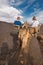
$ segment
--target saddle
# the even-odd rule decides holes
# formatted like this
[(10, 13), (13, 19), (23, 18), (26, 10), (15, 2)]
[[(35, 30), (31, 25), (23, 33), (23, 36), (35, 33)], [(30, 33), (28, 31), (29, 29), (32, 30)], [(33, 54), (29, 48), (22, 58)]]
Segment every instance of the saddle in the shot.
[(30, 27), (29, 30), (30, 34), (34, 36), (38, 36), (37, 35), (39, 31), (39, 27), (35, 27), (34, 29), (34, 27)]

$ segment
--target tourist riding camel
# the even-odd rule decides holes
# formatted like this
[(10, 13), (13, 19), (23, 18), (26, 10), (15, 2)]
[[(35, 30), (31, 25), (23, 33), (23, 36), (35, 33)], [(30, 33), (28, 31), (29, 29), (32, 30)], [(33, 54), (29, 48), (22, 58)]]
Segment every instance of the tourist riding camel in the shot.
[(30, 29), (30, 33), (34, 35), (35, 33), (36, 37), (38, 32), (39, 32), (39, 22), (35, 16), (32, 18), (32, 22), (30, 26), (31, 26)]
[(17, 26), (21, 26), (22, 24), (21, 20), (20, 22), (21, 18), (19, 17), (16, 18), (18, 19), (14, 21), (14, 24)]

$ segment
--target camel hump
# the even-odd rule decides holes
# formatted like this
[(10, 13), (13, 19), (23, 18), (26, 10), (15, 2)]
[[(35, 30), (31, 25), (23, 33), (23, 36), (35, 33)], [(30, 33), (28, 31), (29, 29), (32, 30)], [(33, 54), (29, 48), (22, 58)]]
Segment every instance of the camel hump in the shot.
[(43, 35), (39, 35), (36, 37), (40, 40), (43, 40)]

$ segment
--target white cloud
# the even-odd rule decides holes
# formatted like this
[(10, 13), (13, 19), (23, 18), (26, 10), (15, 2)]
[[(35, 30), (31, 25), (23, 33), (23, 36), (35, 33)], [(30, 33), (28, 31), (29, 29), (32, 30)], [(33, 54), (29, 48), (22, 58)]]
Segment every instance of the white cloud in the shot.
[(2, 6), (0, 9), (1, 12), (4, 12), (9, 14), (13, 12), (15, 13), (13, 14), (21, 14), (21, 12), (15, 8), (8, 6), (10, 7), (6, 6)]
[(19, 10), (15, 8), (10, 5), (8, 0), (0, 0), (0, 20), (3, 21), (10, 22), (14, 22), (14, 18), (15, 20), (19, 15), (22, 19), (21, 13), (22, 14), (23, 11), (21, 10)]
[(40, 8), (40, 5), (37, 1), (33, 6), (33, 10), (36, 11)]
[(22, 1), (18, 1), (20, 2), (16, 2), (15, 5), (16, 6), (18, 6), (22, 4), (24, 2)]
[(37, 19), (41, 22), (39, 23), (43, 23), (43, 11), (40, 11), (40, 12), (36, 14)]
[(23, 9), (25, 10), (31, 6), (36, 0), (28, 0), (27, 3), (27, 7), (26, 5)]
[(0, 0), (0, 6), (3, 5), (8, 5), (9, 3), (9, 1), (7, 0)]
[(29, 15), (33, 16), (40, 12), (41, 9), (40, 8), (35, 10), (34, 11), (34, 12)]
[(25, 2), (25, 0), (10, 0), (9, 4), (10, 2), (10, 5), (18, 6)]

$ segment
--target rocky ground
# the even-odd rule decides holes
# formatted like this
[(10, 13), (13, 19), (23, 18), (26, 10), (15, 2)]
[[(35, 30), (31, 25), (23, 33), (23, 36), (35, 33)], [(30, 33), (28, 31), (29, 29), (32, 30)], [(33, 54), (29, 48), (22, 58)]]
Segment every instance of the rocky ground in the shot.
[[(28, 47), (28, 53), (26, 54), (24, 52), (22, 52), (20, 47), (19, 44), (18, 44), (19, 42), (18, 42), (18, 30), (16, 30), (14, 24), (8, 24), (8, 23), (0, 22), (0, 65), (43, 65), (43, 39), (39, 39), (39, 38), (33, 37), (31, 38), (30, 42), (28, 41), (29, 44), (29, 47)], [(37, 34), (43, 36), (43, 25), (41, 25), (40, 32)], [(21, 57), (19, 57), (21, 55)], [(21, 54), (22, 54), (22, 55)]]

